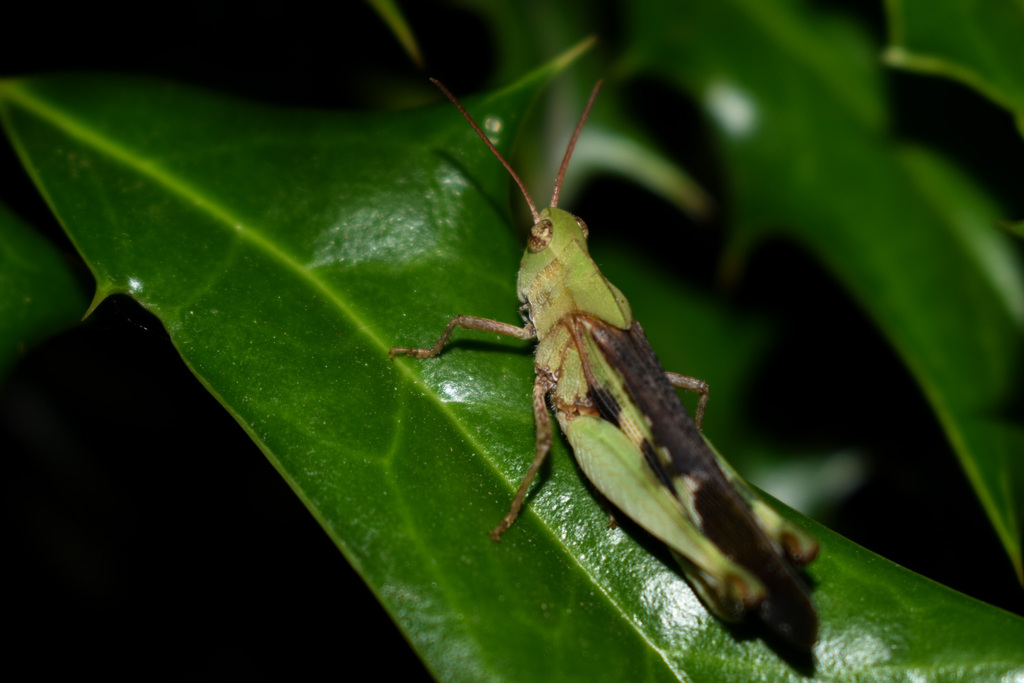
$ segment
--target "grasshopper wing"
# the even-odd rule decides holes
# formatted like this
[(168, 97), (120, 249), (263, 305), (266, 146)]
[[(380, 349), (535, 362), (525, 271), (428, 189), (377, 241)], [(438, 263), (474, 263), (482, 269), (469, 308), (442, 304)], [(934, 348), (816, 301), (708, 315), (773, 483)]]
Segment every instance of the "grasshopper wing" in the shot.
[(575, 337), (590, 388), (590, 398), (600, 417), (582, 415), (564, 427), (582, 469), (602, 493), (628, 516), (670, 546), (677, 555), (686, 576), (710, 609), (726, 621), (736, 621), (754, 609), (775, 632), (799, 646), (810, 647), (817, 639), (817, 615), (797, 566), (812, 560), (819, 546), (809, 535), (777, 515), (707, 446), (671, 384), (637, 321), (626, 331), (586, 314), (574, 316)]

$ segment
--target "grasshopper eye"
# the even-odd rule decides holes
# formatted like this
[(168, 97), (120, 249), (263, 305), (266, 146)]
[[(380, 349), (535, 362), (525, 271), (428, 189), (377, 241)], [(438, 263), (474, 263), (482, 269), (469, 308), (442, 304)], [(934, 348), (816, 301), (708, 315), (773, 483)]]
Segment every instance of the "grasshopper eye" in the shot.
[(585, 239), (589, 239), (589, 230), (586, 223), (579, 217), (574, 215), (573, 217), (577, 223), (580, 228)]
[(536, 223), (531, 230), (528, 240), (528, 250), (532, 253), (537, 253), (545, 249), (551, 240), (553, 233), (553, 225), (550, 220), (545, 219)]

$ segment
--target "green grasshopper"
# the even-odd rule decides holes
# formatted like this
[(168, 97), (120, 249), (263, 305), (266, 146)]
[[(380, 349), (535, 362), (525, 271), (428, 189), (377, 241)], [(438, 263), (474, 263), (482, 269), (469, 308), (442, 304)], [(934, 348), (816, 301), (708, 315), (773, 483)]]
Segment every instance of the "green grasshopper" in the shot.
[[(814, 538), (772, 510), (729, 465), (711, 450), (699, 433), (709, 394), (705, 381), (664, 371), (623, 293), (607, 281), (587, 252), (588, 227), (581, 219), (557, 207), (561, 184), (575, 144), (602, 83), (596, 84), (568, 146), (556, 179), (550, 207), (539, 212), (518, 176), (455, 97), (440, 82), (434, 80), (506, 168), (522, 191), (534, 220), (517, 280), (524, 327), (474, 316), (455, 316), (432, 348), (392, 348), (389, 354), (428, 358), (440, 354), (456, 327), (537, 341), (533, 403), (536, 432), (536, 453), (505, 518), (490, 534), (496, 542), (517, 518), (532, 480), (549, 452), (552, 436), (548, 399), (584, 473), (599, 491), (623, 513), (671, 548), (690, 584), (712, 612), (725, 621), (737, 621), (754, 610), (768, 626), (789, 642), (808, 649), (817, 640), (818, 620), (808, 589), (796, 568), (813, 560), (819, 549)], [(674, 387), (700, 393), (695, 421), (689, 416)]]

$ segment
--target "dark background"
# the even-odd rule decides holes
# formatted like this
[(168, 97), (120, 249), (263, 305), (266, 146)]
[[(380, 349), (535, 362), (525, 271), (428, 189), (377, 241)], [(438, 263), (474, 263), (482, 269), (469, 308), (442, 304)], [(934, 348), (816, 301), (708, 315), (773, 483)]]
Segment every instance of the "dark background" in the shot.
[[(80, 326), (33, 349), (0, 388), (0, 440), (5, 456), (2, 501), (8, 534), (6, 620), (16, 634), (6, 640), (7, 665), (31, 666), (36, 675), (96, 672), (113, 678), (274, 680), (323, 673), (427, 677), (427, 673), (367, 588), (242, 430), (185, 368), (159, 323), (128, 298), (114, 297)], [(875, 552), (970, 595), (1024, 615), (1024, 594), (944, 438), (911, 378), (864, 316), (812, 261), (785, 243), (758, 251), (736, 294), (737, 303), (783, 320), (784, 340), (756, 384), (764, 388), (749, 409), (753, 424), (781, 438), (835, 448), (848, 443), (870, 454), (874, 469), (868, 481), (825, 523)], [(39, 4), (4, 9), (5, 39), (0, 42), (0, 77), (73, 70), (128, 72), (180, 80), (264, 101), (330, 108), (388, 107), (388, 86), (424, 82), (380, 21), (362, 2), (348, 2), (334, 13), (293, 3), (273, 9), (238, 2), (100, 9), (82, 4), (61, 9)], [(941, 148), (971, 170), (1021, 218), (1019, 138), (1008, 116), (954, 83), (889, 72), (899, 135)], [(408, 2), (405, 8), (430, 66), (458, 94), (485, 87), (496, 56), (482, 20), (442, 4)], [(719, 186), (696, 110), (655, 83), (639, 82), (631, 94), (636, 117), (714, 193)], [(76, 257), (5, 141), (0, 141), (0, 199)], [(635, 201), (653, 201), (640, 190), (601, 179), (577, 202), (581, 215), (606, 216)], [(705, 229), (686, 234), (692, 261), (709, 265), (690, 274), (698, 286), (711, 287), (722, 232)], [(580, 31), (601, 33), (599, 59), (616, 55), (616, 18), (613, 3), (601, 3)], [(856, 14), (885, 42), (880, 5), (852, 2), (818, 3)], [(803, 400), (796, 409), (773, 388), (785, 380), (801, 397), (829, 396), (829, 401)], [(821, 351), (827, 340), (844, 339), (844, 364), (829, 363)], [(864, 376), (886, 377), (884, 396), (862, 385)], [(898, 433), (873, 416), (900, 414)], [(84, 291), (92, 293), (91, 277), (79, 262)], [(203, 465), (200, 479), (191, 464), (197, 457)]]

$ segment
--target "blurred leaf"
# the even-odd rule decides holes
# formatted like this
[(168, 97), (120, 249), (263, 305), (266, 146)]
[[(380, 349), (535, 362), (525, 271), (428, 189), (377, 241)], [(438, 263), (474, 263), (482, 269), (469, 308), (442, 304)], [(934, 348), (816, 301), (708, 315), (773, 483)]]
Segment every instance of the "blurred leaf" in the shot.
[[(506, 220), (506, 174), (449, 105), (396, 114), (299, 111), (254, 105), (163, 82), (78, 75), (9, 81), (0, 92), (0, 114), (9, 135), (98, 280), (97, 300), (114, 292), (127, 292), (160, 318), (186, 363), (247, 431), (371, 587), (435, 675), (443, 679), (794, 679), (885, 680), (925, 676), (934, 680), (1019, 673), (1024, 621), (909, 573), (804, 519), (824, 545), (810, 572), (824, 627), (812, 661), (770, 646), (756, 623), (727, 628), (705, 613), (662, 548), (630, 525), (608, 531), (606, 513), (590, 493), (560, 441), (518, 524), (496, 545), (485, 534), (504, 513), (533, 450), (530, 347), (490, 335), (462, 333), (443, 356), (426, 361), (386, 358), (391, 343), (430, 343), (455, 312), (515, 320), (514, 276), (521, 246)], [(520, 116), (553, 65), (498, 93), (466, 100), (465, 105), (507, 150)], [(737, 329), (708, 311), (709, 329)]]
[[(881, 77), (872, 46), (851, 22), (810, 10), (804, 1), (675, 3), (651, 1), (631, 4), (631, 41), (627, 62), (636, 70), (657, 74), (685, 91), (702, 105), (716, 132), (729, 185), (735, 229), (732, 258), (738, 260), (769, 235), (784, 235), (802, 244), (827, 266), (869, 313), (913, 373), (938, 416), (1018, 575), (1022, 577), (1021, 538), (1021, 460), (1000, 455), (1024, 451), (1024, 430), (996, 419), (1020, 369), (1021, 273), (1003, 236), (985, 228), (994, 225), (1000, 213), (983, 191), (932, 154), (896, 146), (887, 137)], [(866, 377), (864, 381), (885, 390), (886, 377)]]
[(409, 57), (417, 67), (423, 68), (424, 63), (423, 56), (412, 30), (398, 6), (391, 0), (367, 0), (368, 4), (372, 7), (386, 24)]
[(1020, 40), (1024, 32), (1024, 8), (1014, 0), (987, 0), (983, 2), (971, 2), (963, 0), (886, 0), (886, 6), (889, 22), (890, 44), (884, 55), (889, 65), (952, 78), (973, 88), (1015, 115), (1020, 130), (1024, 133), (1024, 62), (1020, 53)]
[[(526, 0), (495, 2), (491, 0), (458, 0), (457, 4), (480, 16), (490, 28), (489, 36), (493, 44), (495, 63), (490, 76), (492, 83), (498, 84), (512, 81), (539, 61), (569, 45), (596, 37), (600, 24), (591, 4), (578, 0), (571, 0), (555, 3), (538, 0)], [(584, 69), (593, 68), (581, 64)]]
[(4, 377), (15, 362), (35, 344), (79, 321), (85, 310), (87, 299), (68, 264), (52, 245), (30, 228), (5, 205), (0, 202), (0, 380)]
[[(542, 0), (503, 2), (464, 0), (463, 4), (485, 18), (492, 29), (498, 63), (491, 82), (500, 83), (510, 80), (547, 54), (588, 36), (596, 41), (597, 58), (587, 60), (571, 79), (560, 79), (545, 99), (543, 115), (528, 123), (529, 137), (545, 142), (518, 151), (517, 168), (525, 178), (540, 178), (548, 183), (557, 175), (565, 148), (593, 85), (600, 79), (607, 81), (599, 98), (600, 105), (593, 110), (574, 153), (571, 168), (563, 183), (561, 195), (569, 205), (590, 179), (599, 174), (616, 175), (644, 188), (697, 219), (706, 219), (713, 209), (709, 197), (690, 175), (624, 115), (624, 100), (616, 91), (620, 83), (615, 69), (607, 65), (613, 58), (610, 52), (615, 46), (604, 31), (603, 14), (615, 11), (577, 0), (553, 3)], [(539, 198), (549, 192), (550, 187), (530, 188)]]
[(620, 133), (608, 128), (608, 121), (606, 117), (603, 122), (588, 128), (580, 137), (581, 142), (573, 156), (573, 174), (564, 182), (562, 191), (564, 196), (571, 197), (577, 187), (584, 185), (590, 175), (604, 173), (618, 175), (648, 190), (697, 220), (706, 220), (713, 211), (713, 201), (693, 178), (661, 152), (657, 146), (638, 134)]

